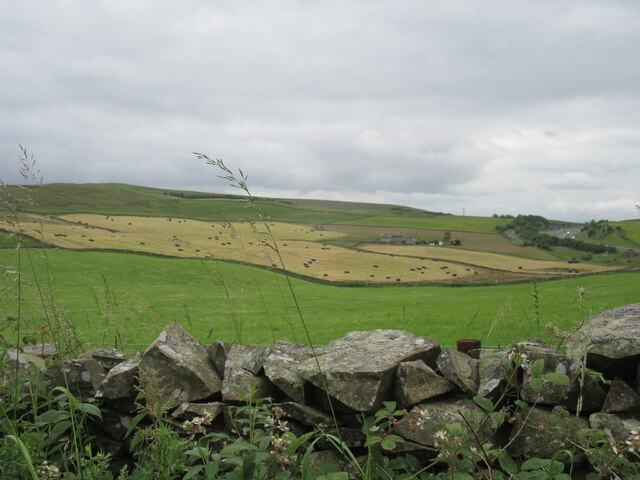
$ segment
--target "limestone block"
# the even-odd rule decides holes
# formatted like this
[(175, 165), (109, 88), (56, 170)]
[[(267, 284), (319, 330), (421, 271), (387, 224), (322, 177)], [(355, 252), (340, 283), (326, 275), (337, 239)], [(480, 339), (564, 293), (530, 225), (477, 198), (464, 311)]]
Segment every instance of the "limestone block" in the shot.
[(191, 420), (196, 417), (203, 417), (208, 416), (211, 423), (223, 413), (225, 406), (225, 404), (221, 402), (212, 402), (202, 403), (187, 402), (183, 403), (175, 409), (171, 416), (176, 419), (181, 420)]
[(602, 410), (607, 413), (630, 412), (640, 410), (640, 396), (628, 385), (624, 381), (618, 377), (616, 377), (613, 382), (605, 399)]
[(433, 367), (440, 350), (438, 343), (429, 338), (398, 330), (374, 330), (362, 332), (352, 332), (340, 339), (331, 342), (324, 353), (318, 355), (317, 359), (311, 358), (300, 362), (298, 371), (300, 375), (318, 388), (326, 391), (343, 405), (353, 410), (363, 412), (373, 412), (381, 407), (383, 401), (392, 398), (392, 389), (395, 370), (399, 362), (419, 359)]
[(142, 356), (141, 352), (136, 352), (131, 358), (115, 366), (109, 371), (96, 392), (96, 398), (103, 398), (111, 400), (119, 399), (136, 396), (136, 392), (135, 387), (137, 383), (137, 377), (139, 373), (139, 367)]
[(216, 341), (207, 348), (207, 352), (216, 371), (222, 379), (224, 375), (224, 371), (227, 355), (233, 344), (233, 343), (221, 341)]
[(270, 347), (255, 345), (245, 345), (233, 344), (227, 354), (221, 392), (223, 402), (239, 402), (248, 400), (251, 394), (253, 400), (266, 398), (272, 396), (273, 392), (272, 383), (265, 377), (257, 374), (263, 369), (265, 361), (271, 350)]
[(636, 303), (606, 311), (585, 320), (580, 327), (570, 338), (567, 343), (567, 355), (576, 363), (580, 363), (585, 354), (587, 359), (587, 367), (600, 371), (604, 371), (614, 366), (617, 376), (621, 375), (620, 368), (626, 368), (628, 361), (632, 361), (633, 373), (635, 374), (637, 359), (640, 355), (640, 303)]
[(429, 399), (443, 394), (449, 392), (455, 388), (454, 384), (438, 374), (421, 360), (414, 360), (416, 361), (401, 362), (396, 369), (395, 380), (395, 397), (399, 408), (409, 407)]
[[(511, 431), (512, 448), (516, 449), (526, 457), (551, 458), (556, 451), (563, 449), (572, 450), (572, 443), (577, 441), (576, 433), (580, 430), (588, 427), (588, 421), (582, 417), (578, 417), (560, 409), (551, 410), (543, 407), (533, 407), (529, 410), (520, 410), (517, 416)], [(578, 449), (574, 449), (574, 467), (582, 464), (584, 460), (584, 454)], [(569, 462), (568, 456), (562, 454), (559, 459), (565, 463)]]
[(162, 391), (162, 398), (166, 407), (170, 409), (176, 407), (182, 403), (206, 399), (221, 391), (222, 381), (212, 365), (205, 346), (195, 339), (182, 327), (176, 323), (170, 323), (144, 353), (140, 362), (140, 370), (150, 371), (159, 380)]
[(509, 386), (509, 382), (514, 380), (509, 378), (511, 371), (511, 360), (507, 358), (508, 351), (492, 352), (486, 355), (481, 355), (478, 366), (479, 374), (479, 380), (477, 393), (482, 396), (493, 399), (499, 398)]
[[(436, 445), (438, 432), (445, 430), (444, 424), (458, 423), (466, 426), (461, 414), (473, 425), (479, 435), (487, 441), (491, 442), (498, 427), (494, 420), (484, 415), (483, 410), (472, 400), (465, 395), (457, 394), (456, 395), (439, 397), (418, 405), (419, 409), (425, 412), (427, 417), (425, 421), (418, 425), (410, 420), (418, 414), (413, 411), (408, 413), (407, 420), (399, 423), (395, 430), (397, 434), (408, 440), (432, 447)], [(473, 432), (468, 432), (468, 436), (462, 441), (473, 441)]]
[(437, 360), (437, 364), (438, 368), (444, 377), (465, 392), (473, 395), (477, 393), (479, 386), (479, 381), (478, 360), (474, 359), (463, 353), (453, 350), (446, 350), (441, 353)]
[[(579, 367), (571, 362), (569, 358), (552, 348), (545, 345), (535, 344), (525, 344), (524, 352), (527, 357), (523, 366), (523, 372), (521, 396), (524, 401), (531, 404), (535, 403), (549, 405), (556, 405), (560, 403), (576, 388), (577, 380), (579, 373)], [(558, 373), (566, 375), (569, 379), (569, 385), (560, 385), (546, 379), (542, 379), (542, 388), (539, 392), (532, 388), (531, 384), (533, 363), (538, 360), (543, 360), (544, 364), (543, 375), (549, 373)]]
[(640, 431), (640, 418), (632, 414), (616, 414), (601, 412), (597, 412), (589, 415), (589, 423), (591, 428), (602, 430), (612, 437), (618, 443), (624, 442), (630, 435), (632, 431)]
[(308, 400), (305, 390), (305, 385), (306, 381), (298, 372), (298, 366), (301, 361), (313, 358), (314, 351), (317, 356), (325, 351), (323, 347), (312, 347), (308, 345), (285, 342), (277, 342), (265, 361), (264, 370), (266, 377), (287, 396), (296, 402), (305, 404)]

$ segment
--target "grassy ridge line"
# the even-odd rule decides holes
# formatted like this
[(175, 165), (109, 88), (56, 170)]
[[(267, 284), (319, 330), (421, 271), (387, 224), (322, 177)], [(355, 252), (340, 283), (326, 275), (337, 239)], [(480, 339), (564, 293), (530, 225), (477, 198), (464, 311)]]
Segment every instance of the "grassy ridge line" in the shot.
[[(141, 203), (128, 205), (107, 205), (100, 207), (81, 204), (69, 204), (63, 210), (58, 206), (46, 206), (23, 208), (22, 212), (59, 215), (67, 214), (130, 215), (152, 217), (167, 217), (208, 221), (231, 221), (251, 219), (247, 214), (246, 203), (239, 201), (228, 201), (201, 199), (171, 199), (167, 200), (152, 200)], [(314, 224), (329, 223), (346, 219), (354, 218), (346, 213), (334, 212), (314, 212), (276, 205), (266, 205), (264, 209), (266, 214), (276, 221), (291, 223), (301, 223)]]
[(576, 236), (576, 239), (589, 243), (600, 245), (604, 245), (617, 247), (619, 249), (636, 249), (640, 248), (640, 243), (637, 242), (627, 237), (625, 232), (614, 231), (610, 234), (597, 236), (596, 238), (587, 236), (589, 235), (585, 231)]
[[(292, 318), (293, 305), (290, 298), (283, 294), (284, 282), (282, 275), (269, 271), (230, 263), (183, 259), (170, 259), (120, 253), (82, 252), (63, 250), (32, 251), (31, 255), (36, 273), (42, 278), (49, 264), (54, 274), (54, 295), (73, 320), (86, 340), (99, 343), (103, 337), (111, 344), (118, 331), (126, 342), (149, 343), (167, 323), (175, 320), (185, 325), (202, 341), (236, 340), (233, 319), (241, 319), (244, 343), (271, 343), (273, 338), (296, 341), (303, 339), (300, 327)], [(506, 344), (526, 337), (545, 336), (542, 326), (551, 320), (562, 329), (575, 328), (588, 314), (638, 301), (637, 285), (640, 281), (640, 271), (575, 278), (538, 284), (541, 319), (536, 321), (530, 284), (450, 288), (437, 286), (360, 287), (356, 290), (292, 279), (315, 343), (326, 343), (350, 331), (380, 328), (398, 328), (433, 337), (444, 344), (453, 344), (458, 337), (480, 338), (487, 344)], [(31, 326), (43, 322), (31, 272), (25, 272), (25, 315), (32, 318)], [(0, 319), (16, 313), (15, 298), (8, 296), (0, 304)], [(16, 250), (1, 250), (0, 265), (15, 266)], [(11, 287), (11, 276), (2, 278), (3, 287)], [(587, 292), (576, 300), (576, 292), (583, 287)]]
[(626, 237), (637, 245), (640, 244), (640, 218), (635, 220), (629, 220), (617, 222), (609, 222), (614, 226), (619, 226), (623, 228)]
[[(246, 198), (239, 195), (211, 194), (199, 192), (184, 192), (188, 194), (205, 195), (218, 195), (218, 198), (201, 198), (193, 199), (164, 195), (167, 190), (118, 184), (47, 184), (38, 187), (36, 195), (39, 199), (39, 206), (30, 206), (24, 210), (43, 213), (77, 213), (126, 214), (161, 216), (171, 216), (206, 220), (225, 219), (233, 220), (246, 217)], [(274, 199), (259, 197), (257, 201), (266, 214), (275, 219), (288, 222), (323, 223), (348, 219), (364, 215), (433, 215), (432, 212), (392, 205), (316, 200), (302, 200)], [(17, 200), (24, 199), (26, 195), (25, 189), (15, 187), (9, 188)], [(216, 214), (216, 210), (225, 212)]]
[[(416, 215), (439, 215), (440, 213), (432, 212), (420, 209), (398, 205), (377, 203), (353, 202), (334, 200), (305, 199), (297, 198), (275, 198), (254, 196), (255, 203), (272, 204), (276, 203), (295, 208), (311, 211), (325, 210), (330, 209), (335, 212), (339, 212), (346, 211), (350, 213), (367, 214), (372, 211), (389, 213), (390, 209), (394, 215), (402, 215), (409, 213)], [(119, 185), (132, 191), (145, 192), (150, 192), (162, 198), (166, 199), (164, 192), (168, 191), (178, 193), (182, 192), (186, 194), (205, 195), (210, 195), (219, 197), (219, 199), (228, 199), (239, 200), (246, 203), (247, 199), (246, 195), (222, 194), (212, 193), (189, 190), (159, 189), (160, 188), (139, 186), (123, 184), (109, 184), (112, 185)]]

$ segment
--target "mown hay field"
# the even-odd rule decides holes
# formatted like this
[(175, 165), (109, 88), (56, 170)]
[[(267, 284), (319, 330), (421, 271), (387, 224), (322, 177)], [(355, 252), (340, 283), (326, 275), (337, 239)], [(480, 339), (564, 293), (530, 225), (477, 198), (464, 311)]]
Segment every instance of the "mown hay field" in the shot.
[(244, 262), (277, 269), (283, 268), (292, 273), (328, 281), (382, 283), (429, 282), (448, 283), (479, 275), (470, 267), (432, 259), (428, 262), (419, 258), (399, 257), (371, 252), (362, 252), (323, 243), (327, 240), (340, 238), (343, 233), (316, 230), (308, 226), (273, 222), (268, 224), (271, 233), (264, 232), (266, 225), (243, 222), (227, 222), (211, 223), (188, 219), (153, 217), (109, 216), (90, 214), (76, 214), (51, 217), (24, 213), (20, 227), (23, 233), (62, 248), (81, 249), (117, 250), (186, 258), (203, 258)]
[[(503, 236), (496, 233), (486, 233), (449, 230), (451, 238), (460, 240), (464, 249), (484, 251), (540, 260), (557, 260), (557, 258), (549, 252), (530, 246), (524, 246), (518, 245)], [(430, 242), (434, 240), (442, 241), (445, 231), (441, 230), (396, 227), (392, 229), (388, 227), (362, 226), (334, 224), (322, 226), (323, 230), (343, 233), (341, 240), (350, 240), (352, 244), (373, 243), (377, 242), (382, 234), (391, 232), (404, 235), (414, 235), (421, 241)]]
[(427, 258), (436, 258), (470, 265), (514, 272), (519, 272), (535, 274), (551, 274), (568, 275), (578, 273), (596, 273), (614, 269), (615, 268), (599, 265), (582, 263), (570, 264), (565, 261), (554, 261), (527, 259), (492, 253), (475, 251), (451, 247), (412, 245), (394, 245), (364, 244), (359, 247), (367, 251), (394, 255)]

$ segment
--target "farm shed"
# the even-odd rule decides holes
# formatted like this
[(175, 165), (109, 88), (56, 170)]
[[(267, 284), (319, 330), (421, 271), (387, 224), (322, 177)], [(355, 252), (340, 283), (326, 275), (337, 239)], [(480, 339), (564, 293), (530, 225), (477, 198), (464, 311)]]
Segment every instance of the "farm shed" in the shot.
[(399, 245), (413, 245), (417, 244), (418, 240), (416, 236), (411, 235), (391, 234), (386, 233), (380, 235), (380, 242), (383, 243)]

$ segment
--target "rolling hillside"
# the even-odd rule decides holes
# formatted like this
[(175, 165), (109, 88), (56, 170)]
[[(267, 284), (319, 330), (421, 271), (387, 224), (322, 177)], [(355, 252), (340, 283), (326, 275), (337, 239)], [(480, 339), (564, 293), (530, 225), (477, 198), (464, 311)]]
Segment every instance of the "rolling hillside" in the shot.
[[(10, 186), (11, 207), (0, 211), (0, 335), (47, 340), (51, 328), (77, 329), (82, 339), (98, 346), (149, 343), (166, 322), (177, 321), (187, 324), (202, 342), (214, 339), (266, 343), (282, 339), (300, 342), (305, 334), (296, 309), (300, 309), (314, 341), (322, 344), (355, 329), (399, 328), (434, 337), (450, 344), (461, 335), (480, 338), (494, 345), (521, 339), (522, 332), (555, 341), (543, 328), (549, 320), (564, 330), (593, 312), (637, 301), (638, 257), (628, 257), (625, 250), (594, 256), (590, 261), (568, 262), (585, 254), (563, 246), (546, 250), (525, 245), (495, 231), (508, 225), (507, 219), (455, 216), (390, 205), (286, 199), (257, 199), (257, 207), (270, 217), (265, 223), (242, 197), (111, 184), (87, 185), (52, 184), (44, 185), (35, 192)], [(635, 243), (638, 221), (620, 222), (627, 241)], [(417, 242), (413, 245), (384, 244), (380, 239), (393, 234)], [(452, 285), (472, 286), (465, 288), (448, 288)], [(28, 198), (37, 193), (37, 203)], [(23, 326), (15, 329), (17, 317)], [(447, 239), (459, 242), (442, 245)]]
[[(639, 261), (621, 252), (588, 257), (581, 252), (565, 248), (543, 249), (526, 246), (501, 234), (513, 220), (504, 218), (456, 216), (393, 205), (311, 200), (256, 198), (254, 208), (249, 208), (247, 199), (241, 196), (172, 190), (117, 184), (47, 184), (37, 188), (9, 187), (9, 200), (19, 212), (18, 216), (0, 220), (0, 229), (24, 235), (34, 242), (66, 249), (116, 251), (173, 257), (211, 259), (239, 262), (290, 273), (315, 280), (348, 284), (385, 284), (414, 283), (477, 284), (540, 280), (638, 267)], [(380, 239), (391, 234), (402, 235), (418, 245), (383, 244)], [(616, 235), (626, 231), (618, 227)], [(457, 246), (448, 244), (454, 238)]]

